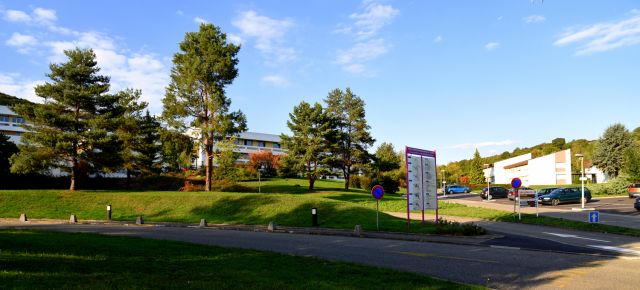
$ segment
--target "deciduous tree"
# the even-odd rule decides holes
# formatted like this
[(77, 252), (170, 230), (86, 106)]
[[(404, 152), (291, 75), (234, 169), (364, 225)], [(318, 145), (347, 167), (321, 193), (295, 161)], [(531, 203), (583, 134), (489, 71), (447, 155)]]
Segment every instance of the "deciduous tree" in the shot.
[(7, 176), (10, 170), (10, 165), (9, 160), (13, 154), (18, 153), (18, 147), (12, 142), (11, 142), (9, 137), (1, 132), (0, 133), (0, 176)]
[(593, 164), (605, 173), (613, 178), (617, 177), (624, 164), (624, 154), (626, 150), (632, 146), (633, 142), (630, 133), (623, 124), (614, 124), (607, 128), (603, 134), (599, 139), (594, 151), (593, 158)]
[(205, 191), (211, 191), (212, 161), (215, 153), (214, 148), (215, 143), (227, 140), (232, 136), (246, 130), (246, 117), (241, 111), (229, 112), (231, 101), (225, 94), (225, 87), (231, 84), (238, 74), (237, 65), (238, 61), (237, 54), (241, 47), (227, 42), (227, 36), (217, 27), (211, 24), (200, 24), (200, 31), (186, 33), (184, 40), (179, 44), (180, 52), (174, 54), (171, 81), (166, 90), (166, 94), (163, 100), (164, 108), (163, 116), (172, 127), (183, 129), (190, 126), (198, 129), (205, 156)]

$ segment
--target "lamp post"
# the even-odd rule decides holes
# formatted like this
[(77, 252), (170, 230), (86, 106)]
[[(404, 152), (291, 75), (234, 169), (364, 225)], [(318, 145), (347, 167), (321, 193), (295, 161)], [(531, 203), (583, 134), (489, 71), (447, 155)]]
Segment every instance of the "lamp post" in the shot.
[(581, 178), (580, 176), (581, 184), (581, 208), (584, 209), (585, 207), (584, 185), (584, 179), (585, 181), (584, 172), (584, 155), (582, 154), (575, 154), (576, 157), (580, 158), (581, 162)]
[[(490, 181), (491, 175), (489, 170), (489, 173), (487, 177), (486, 176), (487, 182), (487, 199), (488, 201), (491, 200), (490, 189)], [(484, 168), (485, 166), (488, 170), (489, 168), (489, 164), (484, 164)]]

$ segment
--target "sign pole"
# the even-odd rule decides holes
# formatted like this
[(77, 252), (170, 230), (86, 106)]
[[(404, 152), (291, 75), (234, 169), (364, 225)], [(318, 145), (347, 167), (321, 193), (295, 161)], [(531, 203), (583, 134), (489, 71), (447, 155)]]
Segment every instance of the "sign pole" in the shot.
[(406, 186), (407, 206), (407, 230), (411, 229), (410, 228), (410, 201), (409, 178), (409, 174), (408, 153), (408, 146), (405, 146), (405, 163), (406, 171), (405, 169), (406, 177)]
[(376, 199), (376, 221), (377, 229), (379, 232), (379, 201), (380, 200)]
[(536, 189), (535, 198), (536, 213), (536, 217), (538, 217), (538, 192)]
[(518, 205), (518, 215), (520, 221), (521, 219), (521, 202), (520, 195), (518, 193), (518, 189), (515, 190), (515, 191), (517, 195)]

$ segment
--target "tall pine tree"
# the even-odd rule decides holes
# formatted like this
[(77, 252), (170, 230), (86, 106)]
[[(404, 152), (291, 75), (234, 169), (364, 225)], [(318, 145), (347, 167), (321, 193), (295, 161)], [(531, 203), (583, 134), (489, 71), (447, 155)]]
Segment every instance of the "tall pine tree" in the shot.
[(288, 151), (287, 161), (295, 162), (292, 167), (296, 169), (301, 173), (307, 176), (309, 183), (309, 190), (313, 190), (315, 181), (319, 177), (319, 172), (322, 166), (326, 166), (326, 161), (328, 150), (326, 139), (332, 130), (331, 122), (324, 112), (322, 106), (316, 102), (312, 107), (309, 103), (303, 101), (299, 105), (294, 107), (293, 112), (289, 114), (290, 120), (287, 121), (287, 125), (292, 132), (292, 136), (282, 134), (281, 139), (284, 146)]
[(237, 53), (241, 47), (227, 42), (226, 34), (222, 33), (219, 28), (211, 24), (201, 24), (199, 32), (187, 32), (184, 39), (179, 46), (181, 51), (174, 55), (170, 82), (163, 100), (164, 108), (163, 116), (173, 128), (184, 128), (188, 125), (199, 129), (201, 142), (204, 148), (205, 158), (205, 191), (211, 191), (212, 165), (214, 154), (214, 144), (246, 130), (246, 117), (241, 111), (229, 112), (231, 101), (225, 94), (225, 87), (231, 84), (238, 74), (237, 67)]
[(30, 131), (23, 135), (19, 153), (12, 158), (12, 171), (22, 173), (33, 171), (44, 171), (50, 168), (59, 168), (70, 174), (70, 190), (76, 190), (76, 179), (80, 174), (80, 164), (85, 163), (90, 166), (100, 155), (107, 151), (99, 150), (100, 147), (108, 148), (114, 138), (108, 132), (108, 118), (104, 112), (110, 105), (111, 96), (106, 94), (109, 89), (109, 78), (99, 74), (96, 57), (92, 50), (73, 49), (65, 51), (67, 62), (49, 65), (51, 72), (47, 75), (51, 81), (35, 87), (36, 94), (43, 99), (43, 104), (23, 104), (15, 106), (15, 112), (27, 119), (26, 128)]
[(364, 101), (348, 88), (344, 92), (339, 89), (335, 89), (330, 92), (325, 100), (327, 105), (326, 112), (332, 123), (335, 131), (330, 137), (329, 142), (331, 146), (331, 153), (330, 166), (341, 169), (345, 180), (344, 188), (349, 189), (350, 179), (351, 175), (360, 167), (364, 164), (368, 163), (371, 157), (367, 150), (375, 141), (369, 133), (370, 127), (367, 123), (365, 114)]
[(484, 183), (485, 179), (483, 169), (483, 162), (481, 157), (477, 148), (476, 147), (473, 158), (471, 161), (470, 166), (470, 182), (473, 184), (480, 184)]

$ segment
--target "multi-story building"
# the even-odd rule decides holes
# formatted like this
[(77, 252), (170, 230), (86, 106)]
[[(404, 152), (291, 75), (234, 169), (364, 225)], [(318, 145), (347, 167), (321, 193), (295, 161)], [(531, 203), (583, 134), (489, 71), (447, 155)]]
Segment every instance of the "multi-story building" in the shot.
[(12, 111), (9, 107), (0, 105), (0, 132), (10, 137), (10, 141), (11, 141), (17, 144), (20, 143), (21, 136), (23, 133), (27, 132), (22, 126), (25, 122), (24, 118), (21, 117)]

